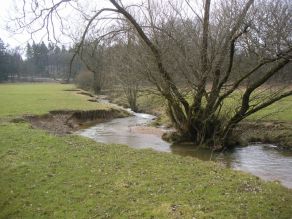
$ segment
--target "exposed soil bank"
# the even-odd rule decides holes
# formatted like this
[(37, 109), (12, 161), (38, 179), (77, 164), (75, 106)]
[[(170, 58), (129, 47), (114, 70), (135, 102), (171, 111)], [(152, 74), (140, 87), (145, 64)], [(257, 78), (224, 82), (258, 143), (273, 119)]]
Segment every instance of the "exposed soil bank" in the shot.
[(269, 143), (277, 145), (280, 149), (291, 149), (292, 151), (292, 122), (267, 121), (265, 122), (241, 122), (235, 130), (235, 134), (241, 138), (245, 144), (249, 143), (250, 142), (256, 142)]
[[(48, 114), (43, 115), (39, 116), (33, 115), (29, 116), (25, 116), (24, 119), (32, 124), (32, 127), (42, 129), (54, 134), (63, 135), (71, 133), (79, 129), (95, 124), (107, 121), (116, 118), (121, 118), (129, 116), (129, 113), (123, 110), (119, 109), (113, 109), (103, 110), (100, 109), (96, 110), (89, 110), (85, 111), (77, 110), (64, 110), (52, 111)], [(14, 122), (18, 122), (15, 119)]]

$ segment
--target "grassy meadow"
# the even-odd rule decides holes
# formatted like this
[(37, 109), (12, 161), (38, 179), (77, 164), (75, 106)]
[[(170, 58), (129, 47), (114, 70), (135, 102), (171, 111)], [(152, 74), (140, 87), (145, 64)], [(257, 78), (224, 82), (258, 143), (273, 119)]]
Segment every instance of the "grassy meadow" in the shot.
[(47, 113), (51, 110), (87, 110), (101, 108), (106, 108), (109, 106), (87, 101), (90, 97), (78, 94), (77, 92), (67, 91), (68, 90), (76, 89), (74, 85), (70, 84), (65, 84), (43, 83), (33, 84), (29, 83), (27, 84), (4, 84), (0, 85), (0, 101), (1, 105), (0, 110), (0, 117), (11, 117), (18, 116), (26, 114), (43, 114)]
[[(248, 121), (253, 121), (257, 120), (262, 121), (275, 121), (288, 122), (292, 121), (292, 96), (289, 96), (265, 108), (250, 116), (245, 119)], [(240, 101), (243, 94), (243, 92), (239, 92), (235, 93), (225, 100), (223, 107), (224, 109), (224, 107), (229, 110), (232, 110), (234, 106), (239, 106), (238, 102)], [(251, 98), (253, 101), (249, 104), (252, 105), (258, 103), (262, 103), (262, 101), (269, 99), (269, 95), (273, 96), (273, 92), (263, 91), (265, 92), (260, 92), (260, 94), (252, 96)]]
[[(164, 153), (155, 152), (151, 150), (136, 150), (126, 146), (112, 144), (106, 145), (75, 135), (58, 136), (52, 135), (42, 130), (34, 129), (26, 122), (14, 123), (0, 120), (0, 218), (217, 218), (291, 218), (292, 212), (292, 190), (286, 188), (275, 182), (265, 182), (249, 174), (225, 168), (212, 162), (204, 162), (194, 158)], [(1, 117), (12, 117), (27, 114), (42, 114), (54, 109), (88, 109), (110, 106), (87, 102), (88, 98), (63, 89), (71, 89), (73, 85), (45, 84), (19, 84), (17, 85), (0, 85)]]

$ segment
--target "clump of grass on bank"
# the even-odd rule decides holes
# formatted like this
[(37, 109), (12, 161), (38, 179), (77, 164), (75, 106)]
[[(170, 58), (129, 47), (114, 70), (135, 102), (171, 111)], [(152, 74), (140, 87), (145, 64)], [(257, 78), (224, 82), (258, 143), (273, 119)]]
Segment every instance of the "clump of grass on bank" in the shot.
[(39, 84), (4, 84), (0, 85), (0, 101), (1, 105), (0, 110), (0, 117), (13, 117), (26, 114), (33, 114), (38, 115), (47, 113), (52, 110), (83, 110), (104, 109), (108, 109), (110, 106), (103, 104), (99, 104), (92, 102), (87, 101), (89, 97), (82, 95), (76, 93), (78, 92), (70, 91), (65, 91), (68, 90), (75, 89), (74, 85), (67, 84), (47, 83)]
[(0, 154), (1, 158), (0, 169), (0, 204), (1, 208), (0, 218), (290, 218), (292, 214), (292, 191), (274, 183), (265, 183), (253, 176), (221, 167), (214, 163), (200, 161), (196, 159), (163, 153), (159, 153), (148, 150), (136, 150), (122, 145), (107, 145), (96, 143), (91, 140), (76, 136), (56, 137), (39, 130), (30, 128), (26, 123), (13, 124), (9, 123), (0, 124)]

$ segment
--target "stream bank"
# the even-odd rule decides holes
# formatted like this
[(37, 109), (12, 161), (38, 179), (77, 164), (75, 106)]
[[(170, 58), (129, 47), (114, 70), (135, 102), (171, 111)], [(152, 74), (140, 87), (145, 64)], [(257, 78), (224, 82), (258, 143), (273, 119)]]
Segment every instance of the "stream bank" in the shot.
[(156, 151), (165, 152), (176, 154), (183, 156), (191, 156), (206, 161), (214, 161), (223, 165), (226, 167), (247, 172), (269, 181), (278, 181), (288, 188), (292, 188), (292, 155), (291, 151), (284, 151), (278, 150), (278, 147), (274, 145), (258, 143), (259, 144), (250, 143), (244, 147), (237, 147), (232, 150), (219, 153), (214, 153), (209, 150), (203, 149), (192, 144), (183, 143), (181, 144), (171, 144), (161, 139), (161, 135), (170, 129), (149, 127), (149, 124), (153, 123), (156, 117), (152, 115), (143, 113), (131, 113), (134, 115), (130, 117), (114, 119), (110, 121), (98, 124), (94, 126), (78, 131), (77, 134), (90, 138), (98, 142), (109, 144), (124, 144), (137, 149), (150, 148)]
[(235, 130), (235, 132), (242, 140), (245, 145), (249, 144), (251, 142), (261, 142), (267, 144), (273, 144), (277, 146), (277, 149), (285, 151), (288, 150), (292, 151), (292, 122), (274, 121), (242, 121)]
[(38, 129), (32, 129), (25, 123), (16, 124), (7, 123), (0, 126), (1, 164), (1, 191), (0, 195), (1, 205), (0, 218), (121, 218), (183, 218), (291, 218), (292, 190), (275, 183), (265, 183), (260, 179), (249, 174), (225, 168), (213, 162), (204, 162), (197, 159), (164, 153), (160, 153), (150, 150), (137, 150), (124, 145), (97, 143), (90, 139), (73, 135), (68, 135), (61, 137), (49, 134)]
[[(28, 122), (35, 128), (39, 128), (53, 134), (59, 135), (63, 135), (72, 133), (82, 128), (89, 127), (99, 123), (105, 122), (115, 118), (121, 118), (126, 117), (130, 115), (127, 111), (120, 109), (110, 108), (112, 109), (83, 110), (57, 110), (51, 111), (47, 114), (43, 115), (32, 115), (24, 116), (24, 120)], [(18, 122), (20, 119), (15, 119), (11, 122)]]
[[(261, 119), (257, 119), (253, 119), (245, 120), (239, 123), (234, 132), (243, 146), (253, 142), (261, 142), (267, 144), (272, 144), (277, 146), (279, 150), (288, 150), (292, 151), (292, 124), (291, 120), (277, 120), (273, 119), (269, 120), (266, 117), (265, 120)], [(158, 118), (149, 125), (156, 127), (164, 126), (165, 127), (172, 127), (168, 117), (165, 112), (165, 104), (163, 99), (157, 95), (152, 94), (148, 92), (148, 93), (141, 91), (145, 95), (140, 95), (137, 100), (138, 107), (140, 112), (151, 114)], [(109, 91), (105, 91), (105, 94), (110, 101), (115, 104), (128, 108), (129, 106), (126, 99), (122, 93), (123, 92)]]

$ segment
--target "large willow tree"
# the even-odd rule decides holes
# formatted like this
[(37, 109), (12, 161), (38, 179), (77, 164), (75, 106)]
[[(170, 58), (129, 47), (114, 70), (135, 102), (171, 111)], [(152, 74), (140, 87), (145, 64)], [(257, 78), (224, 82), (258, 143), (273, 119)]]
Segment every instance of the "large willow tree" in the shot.
[[(40, 24), (50, 32), (59, 20), (59, 27), (66, 23), (66, 19), (62, 18), (61, 14), (65, 7), (71, 7), (75, 14), (80, 16), (82, 27), (82, 32), (79, 36), (75, 53), (82, 53), (83, 44), (89, 39), (98, 42), (109, 42), (108, 47), (115, 45), (115, 39), (121, 42), (128, 32), (135, 35), (133, 40), (140, 51), (140, 60), (145, 70), (143, 74), (156, 88), (167, 103), (168, 113), (173, 124), (183, 138), (192, 140), (198, 144), (204, 144), (214, 149), (220, 149), (228, 145), (233, 134), (233, 130), (239, 122), (251, 115), (292, 94), (291, 87), (278, 86), (268, 90), (267, 85), (276, 75), (281, 76), (291, 61), (292, 40), (291, 29), (291, 1), (287, 0), (206, 0), (202, 1), (180, 0), (165, 1), (151, 0), (137, 2), (129, 1), (108, 0), (105, 8), (98, 0), (91, 1), (91, 6), (82, 5), (82, 1), (74, 0), (47, 1), (32, 0), (24, 5), (23, 15), (16, 20), (21, 28), (27, 28), (33, 31), (38, 30), (36, 24)], [(229, 107), (231, 97), (236, 99)], [(67, 21), (67, 25), (72, 25), (72, 21)]]

